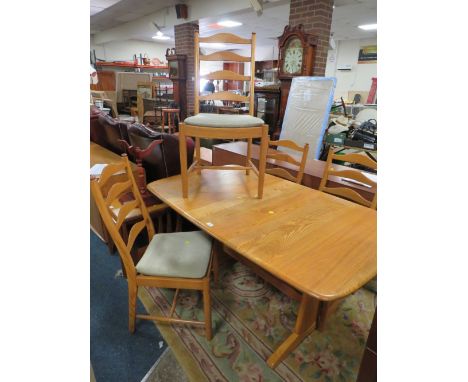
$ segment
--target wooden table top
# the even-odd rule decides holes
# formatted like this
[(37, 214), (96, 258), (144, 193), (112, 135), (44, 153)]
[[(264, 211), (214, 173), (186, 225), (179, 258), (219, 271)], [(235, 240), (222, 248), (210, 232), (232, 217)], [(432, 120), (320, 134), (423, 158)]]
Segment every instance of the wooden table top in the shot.
[[(90, 167), (96, 164), (100, 164), (119, 163), (122, 161), (121, 156), (111, 151), (106, 148), (99, 145), (94, 142), (90, 141)], [(137, 168), (135, 164), (131, 162), (132, 167)]]
[(257, 177), (252, 174), (247, 177), (243, 171), (226, 171), (204, 170), (201, 175), (194, 174), (189, 177), (189, 198), (183, 200), (180, 175), (149, 183), (148, 190), (190, 221), (218, 240), (300, 291), (324, 301), (336, 299), (348, 295), (362, 286), (376, 275), (376, 211), (313, 189), (266, 174), (263, 199), (256, 199)]

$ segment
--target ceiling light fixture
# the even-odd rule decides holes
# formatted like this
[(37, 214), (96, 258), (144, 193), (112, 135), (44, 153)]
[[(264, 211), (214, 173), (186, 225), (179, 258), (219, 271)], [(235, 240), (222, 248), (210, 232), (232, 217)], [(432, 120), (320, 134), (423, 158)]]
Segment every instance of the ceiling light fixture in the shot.
[(241, 26), (242, 24), (242, 23), (230, 20), (225, 20), (217, 23), (217, 24), (221, 26), (230, 28), (231, 27)]
[(377, 28), (377, 24), (369, 24), (365, 25), (361, 25), (357, 27), (364, 30), (376, 30)]
[(154, 38), (152, 39), (163, 40), (169, 40), (170, 38), (170, 36), (164, 36), (161, 32), (157, 32), (157, 34), (151, 38)]

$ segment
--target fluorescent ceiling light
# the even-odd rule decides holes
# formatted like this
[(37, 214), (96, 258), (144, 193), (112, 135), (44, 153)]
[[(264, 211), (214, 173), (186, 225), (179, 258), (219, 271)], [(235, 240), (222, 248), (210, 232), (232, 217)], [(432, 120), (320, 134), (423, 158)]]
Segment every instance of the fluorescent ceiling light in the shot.
[(170, 36), (165, 36), (160, 32), (158, 32), (157, 35), (156, 35), (152, 37), (153, 39), (162, 40), (169, 40), (170, 38)]
[(361, 25), (357, 27), (364, 30), (376, 30), (377, 28), (377, 24), (369, 24), (365, 25)]
[(225, 27), (232, 27), (241, 26), (242, 24), (242, 23), (230, 20), (224, 20), (226, 21), (221, 21), (217, 23), (219, 25)]

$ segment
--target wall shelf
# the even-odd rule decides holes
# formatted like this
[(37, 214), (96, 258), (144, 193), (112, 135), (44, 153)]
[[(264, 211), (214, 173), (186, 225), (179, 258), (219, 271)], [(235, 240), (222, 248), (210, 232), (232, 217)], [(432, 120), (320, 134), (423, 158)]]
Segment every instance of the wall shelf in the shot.
[(110, 62), (98, 62), (100, 61), (96, 62), (96, 66), (107, 67), (117, 67), (130, 68), (151, 69), (168, 69), (168, 66), (166, 65), (155, 66), (151, 65), (142, 65), (130, 63)]

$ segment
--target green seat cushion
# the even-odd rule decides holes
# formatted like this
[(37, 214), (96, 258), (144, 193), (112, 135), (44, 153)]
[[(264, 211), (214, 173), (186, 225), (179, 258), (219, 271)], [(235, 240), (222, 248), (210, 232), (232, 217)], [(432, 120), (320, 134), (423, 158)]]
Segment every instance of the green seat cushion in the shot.
[(136, 266), (137, 272), (144, 275), (155, 276), (190, 278), (201, 278), (206, 275), (211, 253), (212, 239), (202, 231), (194, 231), (192, 232), (183, 232), (156, 234), (152, 239), (147, 248), (143, 256)]
[(184, 121), (185, 124), (195, 126), (209, 127), (228, 128), (240, 128), (260, 126), (265, 124), (263, 120), (259, 118), (248, 115), (218, 114), (204, 113), (200, 113), (194, 116), (186, 118)]

